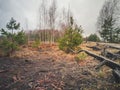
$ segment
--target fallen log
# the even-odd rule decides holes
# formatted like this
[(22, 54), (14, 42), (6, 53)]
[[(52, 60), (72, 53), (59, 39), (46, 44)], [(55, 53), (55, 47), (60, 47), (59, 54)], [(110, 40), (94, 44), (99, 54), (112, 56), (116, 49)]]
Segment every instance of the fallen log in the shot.
[(120, 47), (111, 45), (107, 45), (110, 47), (108, 48), (112, 48), (120, 50)]
[(96, 44), (101, 45), (108, 46), (108, 48), (111, 48), (120, 50), (120, 45), (116, 44), (112, 45), (114, 44), (104, 43), (98, 43)]
[(70, 49), (73, 53), (77, 54), (81, 52), (84, 52), (91, 56), (95, 58), (101, 62), (98, 66), (98, 67), (95, 68), (98, 69), (102, 66), (105, 65), (111, 68), (112, 70), (113, 68), (113, 75), (115, 79), (116, 82), (119, 83), (120, 83), (120, 64), (118, 64), (115, 62), (109, 59), (102, 56), (100, 56), (91, 52), (87, 50), (80, 50), (77, 52), (73, 51), (75, 50)]
[[(119, 58), (117, 58), (117, 57), (110, 54), (106, 53), (106, 56), (104, 56), (112, 60), (113, 61)], [(102, 61), (98, 66), (97, 65), (95, 69), (98, 70), (104, 65), (105, 65), (107, 61), (106, 60)]]
[(85, 50), (82, 50), (79, 52), (83, 51), (89, 55), (93, 57), (102, 62), (103, 61), (105, 60), (107, 62), (104, 64), (113, 69), (119, 68), (117, 69), (120, 69), (120, 65), (109, 59), (102, 56), (100, 56), (89, 51)]
[(92, 48), (92, 49), (97, 51), (102, 50), (102, 49), (96, 46), (87, 46), (85, 47), (91, 48)]
[(112, 53), (108, 51), (106, 51), (106, 57), (113, 60), (120, 59), (120, 54), (114, 53)]
[(104, 65), (105, 65), (107, 61), (103, 60), (105, 61), (102, 61), (98, 66), (97, 65), (95, 69), (98, 70)]
[(120, 70), (116, 69), (117, 70), (113, 70), (113, 73), (112, 71), (115, 81), (118, 83), (120, 83)]
[(93, 57), (101, 61), (102, 63), (97, 67), (99, 68), (104, 65), (105, 65), (111, 68), (112, 70), (113, 68), (113, 75), (115, 79), (116, 82), (119, 83), (120, 83), (120, 65), (111, 60), (106, 58), (102, 56), (99, 56), (89, 51), (85, 50), (83, 50), (84, 52)]
[(111, 68), (112, 70), (113, 68), (113, 75), (115, 79), (116, 82), (119, 83), (120, 83), (120, 65), (113, 61), (109, 59), (102, 56), (100, 56), (91, 52), (87, 50), (80, 50), (77, 52), (75, 52), (75, 51), (71, 49), (72, 52), (76, 54), (82, 52), (84, 52), (93, 57), (102, 62), (101, 63), (97, 68), (99, 69), (101, 66), (105, 65)]
[(0, 73), (4, 73), (8, 72), (8, 70), (0, 70)]
[(106, 65), (112, 69), (116, 69), (116, 68), (120, 69), (120, 65), (113, 61), (109, 59), (99, 55), (93, 53), (87, 50), (80, 50), (77, 52), (75, 52), (75, 51), (71, 49), (72, 52), (76, 54), (81, 53), (79, 52), (84, 52), (89, 55), (95, 58), (101, 62), (105, 60), (106, 61), (105, 65)]

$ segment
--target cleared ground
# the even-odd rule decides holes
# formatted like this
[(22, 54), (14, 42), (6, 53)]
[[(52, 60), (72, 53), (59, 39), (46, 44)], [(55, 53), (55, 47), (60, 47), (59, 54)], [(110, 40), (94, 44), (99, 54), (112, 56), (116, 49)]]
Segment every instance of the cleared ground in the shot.
[[(67, 54), (60, 50), (59, 49), (57, 45), (49, 45), (46, 44), (42, 45), (38, 48), (35, 49), (35, 48), (25, 46), (19, 51), (15, 52), (12, 56), (12, 58), (8, 58), (2, 57), (0, 59), (0, 90), (118, 90), (120, 89), (120, 85), (115, 83), (113, 78), (111, 69), (105, 66), (103, 67), (98, 71), (95, 70), (95, 68), (99, 63), (99, 61), (98, 61), (93, 58), (89, 56), (88, 56), (83, 60), (82, 60), (78, 63), (76, 62), (74, 58), (77, 55), (73, 54)], [(86, 45), (91, 45), (89, 44), (82, 44), (81, 47), (85, 49), (93, 51), (93, 50), (86, 47)], [(99, 54), (99, 52), (95, 51), (93, 52)], [(93, 45), (94, 45), (94, 43), (90, 44)]]

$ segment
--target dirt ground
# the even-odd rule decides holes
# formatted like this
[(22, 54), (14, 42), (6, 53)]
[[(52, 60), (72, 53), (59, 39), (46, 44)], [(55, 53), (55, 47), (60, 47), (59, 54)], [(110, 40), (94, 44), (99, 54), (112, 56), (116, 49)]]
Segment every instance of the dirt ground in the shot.
[[(100, 62), (89, 56), (83, 60), (82, 60), (78, 63), (76, 62), (74, 57), (77, 55), (73, 54), (67, 54), (60, 50), (59, 49), (57, 45), (51, 45), (53, 46), (47, 45), (42, 45), (38, 48), (26, 47), (24, 47), (20, 50), (14, 53), (11, 57), (12, 58), (5, 57), (1, 57), (0, 60), (0, 90), (120, 90), (120, 85), (114, 82), (114, 78), (112, 75), (112, 70), (109, 68), (105, 66), (103, 67), (99, 70), (95, 70), (95, 68)], [(86, 48), (86, 44), (82, 44), (82, 48), (89, 49), (87, 48)]]

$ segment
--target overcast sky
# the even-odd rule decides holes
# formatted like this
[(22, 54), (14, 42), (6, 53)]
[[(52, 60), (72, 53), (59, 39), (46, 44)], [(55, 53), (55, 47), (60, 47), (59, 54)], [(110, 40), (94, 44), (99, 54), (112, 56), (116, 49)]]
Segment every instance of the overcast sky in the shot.
[[(37, 16), (38, 10), (40, 3), (41, 0), (0, 0), (0, 28), (5, 27), (6, 23), (9, 21), (11, 17), (13, 17), (18, 21), (20, 22), (22, 27), (25, 29), (26, 29), (26, 24), (24, 23), (28, 23), (28, 29), (36, 29), (37, 25)], [(88, 35), (92, 33), (96, 33), (96, 26), (97, 18), (99, 15), (99, 13), (103, 5), (105, 0), (58, 0), (57, 2), (57, 6), (60, 8), (64, 8), (62, 7), (68, 8), (69, 4), (70, 6), (70, 8), (73, 13), (78, 24), (82, 26), (84, 30), (84, 35), (88, 36)]]

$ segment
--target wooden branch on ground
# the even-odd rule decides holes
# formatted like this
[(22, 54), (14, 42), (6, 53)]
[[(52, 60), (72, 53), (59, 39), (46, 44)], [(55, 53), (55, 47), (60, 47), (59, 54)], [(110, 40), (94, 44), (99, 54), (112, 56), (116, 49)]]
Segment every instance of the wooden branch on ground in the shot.
[(84, 52), (93, 57), (102, 62), (103, 61), (105, 60), (107, 62), (104, 64), (113, 69), (119, 68), (117, 69), (120, 69), (120, 65), (111, 60), (106, 58), (102, 56), (100, 56), (89, 51), (85, 50), (83, 50)]
[(96, 43), (99, 45), (104, 45), (109, 47), (107, 48), (111, 48), (120, 50), (120, 44), (119, 46), (115, 44), (116, 45), (112, 45), (108, 43)]
[[(99, 56), (93, 53), (86, 50), (82, 50), (85, 52), (89, 55), (96, 58), (101, 61), (103, 61), (99, 66), (106, 65), (112, 69), (113, 69), (113, 75), (115, 79), (116, 82), (119, 83), (120, 83), (120, 65), (111, 60), (106, 58), (102, 56)], [(98, 67), (98, 68), (99, 68), (100, 67)]]
[(70, 48), (69, 49), (72, 53), (77, 54), (83, 51), (84, 50), (75, 51)]
[(105, 61), (102, 61), (98, 66), (97, 65), (95, 69), (98, 70), (104, 65), (105, 65), (107, 61), (103, 60)]
[(0, 70), (0, 73), (4, 73), (8, 72), (8, 70)]
[(120, 83), (120, 70), (116, 69), (117, 70), (113, 70), (113, 72), (112, 72), (116, 82), (119, 83)]
[(105, 60), (106, 61), (105, 65), (106, 65), (112, 69), (116, 69), (116, 68), (120, 69), (120, 65), (113, 61), (109, 59), (102, 56), (100, 56), (91, 52), (87, 50), (80, 50), (77, 52), (75, 52), (75, 51), (71, 49), (72, 52), (76, 54), (82, 52), (84, 52), (91, 56), (95, 58), (101, 62)]
[(92, 48), (92, 49), (97, 51), (102, 50), (102, 49), (96, 46), (87, 46), (85, 47), (91, 48)]
[(120, 59), (120, 54), (114, 53), (112, 53), (108, 51), (106, 51), (106, 57), (109, 58), (113, 60)]
[(120, 50), (120, 47), (111, 45), (107, 45), (110, 47), (108, 48), (112, 48)]
[[(84, 52), (87, 53), (89, 55), (97, 59), (97, 60), (101, 61), (101, 64), (97, 68), (100, 68), (101, 66), (105, 65), (111, 68), (111, 69), (113, 69), (113, 75), (115, 77), (115, 80), (116, 82), (120, 83), (120, 64), (117, 64), (117, 63), (107, 58), (104, 57), (102, 56), (99, 56), (99, 55), (93, 53), (87, 50), (80, 50), (80, 51), (78, 51), (77, 53)], [(73, 51), (73, 50), (72, 50)], [(74, 52), (73, 53), (74, 53)]]

